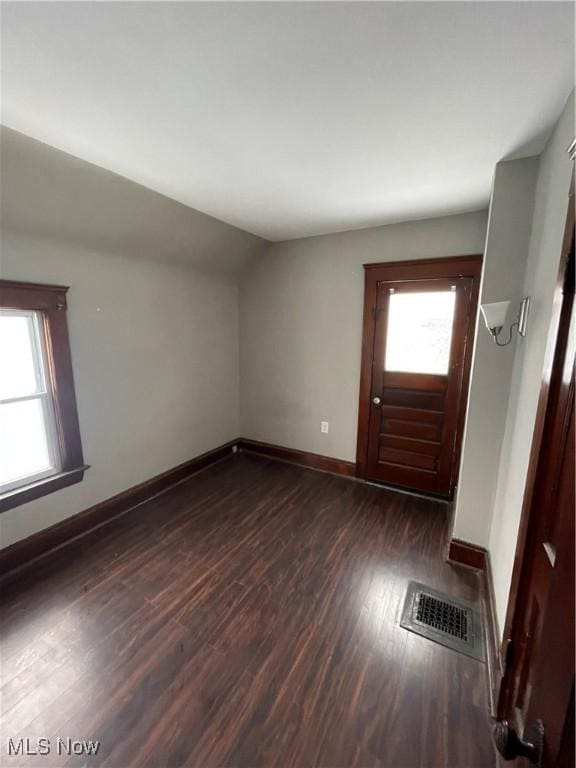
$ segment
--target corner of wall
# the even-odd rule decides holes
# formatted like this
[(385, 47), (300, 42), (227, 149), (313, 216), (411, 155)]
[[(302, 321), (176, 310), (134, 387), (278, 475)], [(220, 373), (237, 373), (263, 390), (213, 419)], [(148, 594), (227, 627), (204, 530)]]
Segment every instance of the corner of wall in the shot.
[[(459, 485), (456, 499), (453, 532), (454, 537), (482, 547), (488, 547), (497, 478), (513, 370), (513, 356), (510, 349), (497, 347), (486, 330), (482, 321), (478, 318), (475, 336), (475, 347), (460, 471)], [(480, 294), (480, 304), (509, 299), (515, 305), (520, 302), (530, 234), (539, 159), (531, 158), (498, 162), (494, 172)]]
[(521, 293), (533, 297), (527, 337), (519, 340), (515, 349), (511, 385), (494, 498), (494, 507), (489, 542), (493, 573), (497, 616), (500, 627), (504, 626), (529, 460), (538, 401), (547, 351), (555, 286), (558, 273), (568, 200), (568, 193), (573, 165), (568, 156), (567, 149), (574, 137), (573, 91), (540, 159), (525, 277)]

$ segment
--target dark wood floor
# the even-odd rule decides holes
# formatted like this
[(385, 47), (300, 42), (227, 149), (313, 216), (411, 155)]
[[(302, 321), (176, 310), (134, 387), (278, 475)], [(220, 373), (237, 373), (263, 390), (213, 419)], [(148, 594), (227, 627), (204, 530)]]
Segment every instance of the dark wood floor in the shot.
[[(403, 630), (398, 623), (407, 580), (418, 579), (462, 598), (477, 599), (479, 586), (475, 573), (443, 563), (446, 528), (446, 505), (243, 454), (208, 469), (53, 556), (2, 590), (2, 765), (149, 766), (325, 768), (441, 766), (476, 768), (494, 765), (488, 721), (484, 665)], [(7, 738), (42, 738), (98, 739), (102, 744), (96, 757), (38, 756), (8, 758)]]

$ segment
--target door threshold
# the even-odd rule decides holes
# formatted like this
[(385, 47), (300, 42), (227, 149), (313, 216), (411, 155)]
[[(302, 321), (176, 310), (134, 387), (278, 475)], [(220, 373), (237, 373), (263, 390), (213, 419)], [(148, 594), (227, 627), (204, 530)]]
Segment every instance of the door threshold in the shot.
[(414, 491), (372, 480), (365, 480), (366, 484), (380, 489), (392, 491), (418, 498), (449, 504), (452, 504), (451, 500), (444, 498), (421, 492)]

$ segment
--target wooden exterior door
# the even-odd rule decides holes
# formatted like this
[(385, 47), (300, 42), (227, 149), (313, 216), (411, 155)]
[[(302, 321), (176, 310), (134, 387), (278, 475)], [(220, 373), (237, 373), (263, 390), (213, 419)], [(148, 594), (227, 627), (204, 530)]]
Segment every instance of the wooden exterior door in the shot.
[(412, 490), (451, 498), (456, 480), (469, 374), (481, 262), (478, 256), (433, 261), (393, 263), (366, 266), (366, 296), (359, 435), (359, 473), (366, 478)]
[(507, 664), (500, 690), (498, 709), (499, 720), (495, 732), (497, 747), (508, 760), (523, 754), (532, 763), (543, 768), (569, 768), (574, 766), (574, 644), (575, 598), (574, 578), (575, 566), (575, 487), (574, 378), (576, 321), (574, 303), (574, 227), (572, 218), (571, 244), (568, 257), (556, 346), (539, 453), (534, 462), (534, 479), (529, 501), (525, 542), (516, 561), (517, 588), (505, 633), (507, 639)]

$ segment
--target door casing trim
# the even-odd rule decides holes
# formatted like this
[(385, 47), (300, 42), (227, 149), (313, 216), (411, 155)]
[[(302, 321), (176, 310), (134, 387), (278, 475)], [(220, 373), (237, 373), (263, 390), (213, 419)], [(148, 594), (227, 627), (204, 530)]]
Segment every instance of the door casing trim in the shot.
[(376, 307), (378, 282), (393, 281), (420, 280), (424, 279), (470, 277), (474, 281), (471, 298), (468, 333), (468, 338), (473, 343), (467, 343), (464, 358), (464, 368), (462, 382), (462, 392), (465, 396), (461, 400), (458, 416), (457, 435), (450, 486), (452, 495), (457, 481), (460, 459), (461, 444), (467, 404), (474, 337), (478, 306), (479, 287), (483, 258), (482, 254), (376, 263), (363, 265), (365, 273), (361, 363), (359, 395), (356, 476), (367, 480), (367, 466), (369, 431), (372, 362), (374, 349), (375, 325), (374, 318)]
[[(507, 643), (511, 640), (518, 612), (521, 608), (518, 603), (521, 582), (525, 559), (528, 548), (528, 535), (532, 518), (536, 512), (534, 505), (537, 490), (536, 485), (541, 451), (543, 447), (544, 429), (549, 406), (552, 374), (558, 351), (559, 344), (566, 342), (561, 337), (561, 320), (565, 302), (564, 291), (568, 273), (569, 259), (574, 242), (576, 221), (575, 202), (575, 178), (573, 169), (568, 195), (566, 219), (557, 278), (549, 327), (535, 420), (528, 466), (525, 483), (510, 587), (503, 633), (501, 637), (501, 657), (505, 659)], [(510, 678), (506, 666), (504, 665), (498, 698), (497, 716), (502, 719), (509, 708)]]

